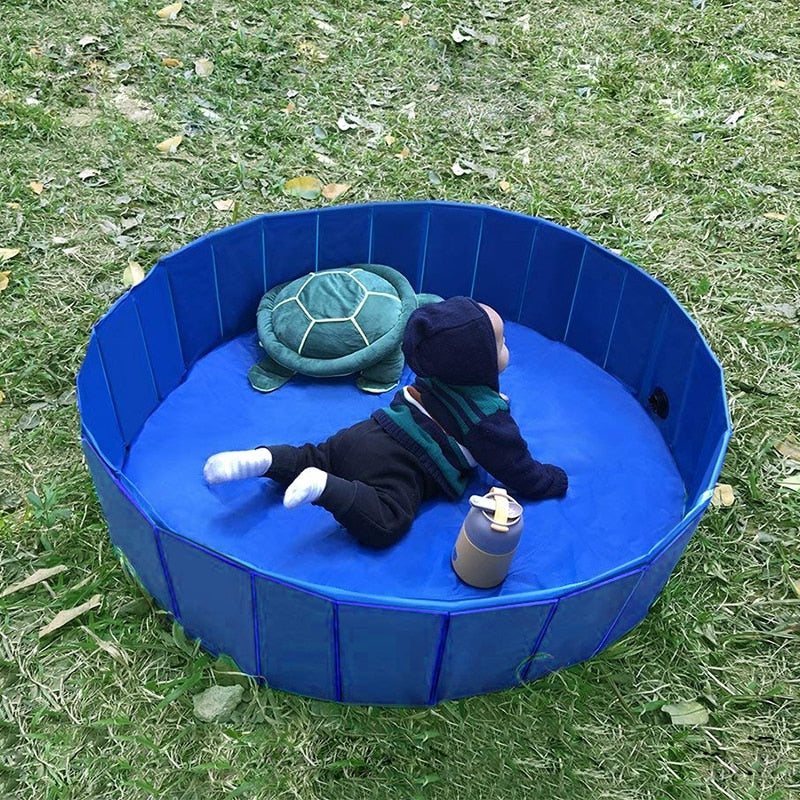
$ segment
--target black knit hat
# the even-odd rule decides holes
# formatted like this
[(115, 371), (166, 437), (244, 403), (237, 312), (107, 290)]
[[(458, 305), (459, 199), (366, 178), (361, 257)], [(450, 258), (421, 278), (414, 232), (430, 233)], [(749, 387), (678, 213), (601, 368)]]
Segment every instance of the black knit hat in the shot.
[(424, 305), (412, 313), (406, 326), (402, 344), (402, 349), (408, 364), (420, 378), (437, 378), (452, 385), (486, 385), (499, 390), (496, 336), (487, 312), (476, 302), (469, 297), (457, 296), (441, 302)]

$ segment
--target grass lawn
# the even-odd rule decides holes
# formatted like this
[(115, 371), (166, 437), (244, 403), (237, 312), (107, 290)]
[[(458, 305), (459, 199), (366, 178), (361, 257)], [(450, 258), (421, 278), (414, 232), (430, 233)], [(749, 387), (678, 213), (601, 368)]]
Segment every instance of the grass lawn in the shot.
[[(781, 799), (800, 798), (800, 464), (775, 450), (800, 430), (800, 7), (790, 0), (529, 0), (348, 0), (187, 0), (173, 19), (157, 16), (161, 3), (142, 0), (0, 0), (0, 590), (46, 567), (65, 567), (46, 581), (0, 599), (0, 798), (426, 798)], [(147, 270), (159, 257), (211, 230), (257, 213), (342, 202), (426, 198), (491, 203), (572, 226), (642, 266), (670, 288), (695, 318), (726, 369), (735, 432), (721, 480), (733, 487), (734, 505), (710, 510), (647, 620), (594, 660), (511, 691), (416, 710), (337, 706), (256, 687), (194, 647), (141, 594), (116, 561), (81, 453), (73, 385), (93, 324), (123, 290), (131, 261)], [(245, 697), (227, 723), (204, 724), (194, 718), (192, 696), (210, 685), (244, 680)], [(339, 199), (306, 201), (284, 194), (283, 183), (300, 174), (351, 187)], [(42, 640), (37, 631), (58, 612), (100, 596), (100, 606)], [(706, 724), (677, 726), (662, 706), (696, 700), (709, 712)], [(158, 143), (181, 136), (172, 153)]]

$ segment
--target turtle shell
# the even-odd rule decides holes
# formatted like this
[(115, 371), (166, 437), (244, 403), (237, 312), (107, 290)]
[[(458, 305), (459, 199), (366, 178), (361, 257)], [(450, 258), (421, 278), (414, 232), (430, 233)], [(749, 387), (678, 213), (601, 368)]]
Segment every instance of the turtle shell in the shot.
[(259, 338), (268, 355), (284, 367), (303, 374), (322, 377), (352, 374), (380, 361), (398, 347), (408, 317), (417, 306), (416, 296), (411, 286), (402, 274), (387, 266), (364, 264), (309, 274), (271, 289), (260, 302), (257, 317)]

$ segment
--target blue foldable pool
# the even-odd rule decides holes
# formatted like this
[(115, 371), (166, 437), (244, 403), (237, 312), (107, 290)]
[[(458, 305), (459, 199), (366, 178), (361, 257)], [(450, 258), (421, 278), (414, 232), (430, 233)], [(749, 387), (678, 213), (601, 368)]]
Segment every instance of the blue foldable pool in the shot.
[[(710, 500), (731, 432), (721, 368), (692, 320), (664, 287), (635, 266), (576, 232), (536, 218), (484, 206), (431, 202), (365, 204), (260, 216), (204, 237), (159, 261), (144, 281), (122, 297), (94, 327), (77, 383), (84, 449), (114, 544), (146, 590), (211, 652), (228, 654), (242, 669), (276, 688), (329, 700), (359, 703), (420, 705), (507, 688), (593, 656), (642, 620), (670, 574)], [(209, 487), (201, 480), (204, 461), (213, 452), (270, 444), (320, 441), (389, 402), (393, 393), (377, 396), (360, 393), (352, 377), (325, 379), (297, 378), (273, 394), (259, 394), (248, 385), (247, 370), (260, 359), (254, 312), (266, 289), (309, 272), (359, 263), (382, 263), (401, 271), (419, 292), (473, 297), (496, 308), (506, 319), (511, 361), (500, 382), (535, 458), (563, 466), (571, 482), (565, 499), (524, 503), (525, 530), (506, 582), (494, 590), (473, 589), (458, 580), (449, 557), (469, 504), (442, 500), (425, 504), (407, 537), (385, 552), (365, 549), (318, 506), (284, 509), (279, 487), (262, 478)], [(466, 494), (487, 492), (494, 479), (479, 470)]]

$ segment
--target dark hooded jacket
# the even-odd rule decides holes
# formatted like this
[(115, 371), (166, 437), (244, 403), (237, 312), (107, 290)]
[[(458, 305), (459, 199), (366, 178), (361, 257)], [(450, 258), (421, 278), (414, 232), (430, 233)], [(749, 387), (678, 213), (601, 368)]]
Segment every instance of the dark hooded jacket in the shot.
[(422, 306), (411, 315), (405, 330), (402, 346), (407, 363), (418, 377), (413, 385), (431, 419), (408, 401), (403, 391), (398, 392), (389, 408), (376, 411), (372, 417), (394, 438), (415, 454), (426, 470), (450, 497), (460, 496), (466, 487), (471, 466), (460, 445), (467, 449), (476, 462), (519, 497), (537, 499), (563, 496), (567, 489), (567, 476), (561, 468), (534, 460), (504, 398), (500, 396), (496, 338), (489, 315), (474, 301), (466, 297), (454, 297), (442, 302)]

